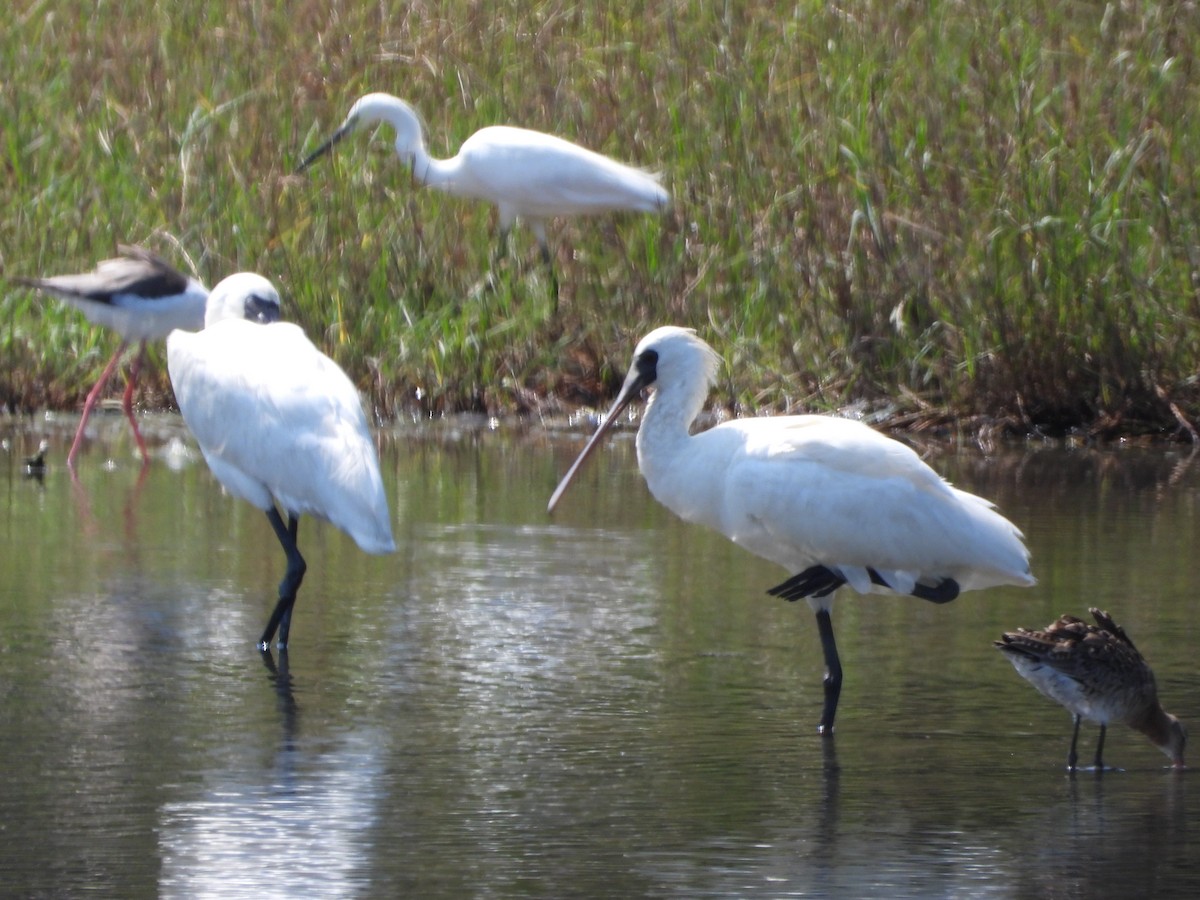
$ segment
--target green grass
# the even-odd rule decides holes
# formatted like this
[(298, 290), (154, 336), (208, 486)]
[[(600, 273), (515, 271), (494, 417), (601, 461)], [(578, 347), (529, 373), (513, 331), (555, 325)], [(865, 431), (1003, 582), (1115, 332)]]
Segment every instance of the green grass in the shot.
[[(909, 2), (707, 4), (518, 2), (236, 3), (17, 2), (0, 37), (0, 180), (0, 258), (4, 276), (86, 270), (123, 240), (147, 244), (212, 284), (230, 272), (253, 268), (278, 283), (291, 316), (353, 375), (384, 416), (469, 410), (521, 412), (608, 399), (640, 334), (661, 323), (696, 326), (731, 364), (715, 402), (740, 410), (833, 409), (861, 402), (902, 419), (1051, 432), (1186, 434), (1178, 419), (1200, 419), (1200, 200), (1195, 183), (1200, 160), (1200, 13), (1193, 4)], [(674, 201), (664, 217), (623, 215), (556, 223), (551, 232), (562, 287), (557, 312), (530, 233), (517, 230), (494, 293), (475, 290), (489, 269), (496, 239), (493, 209), (418, 189), (391, 152), (390, 134), (359, 135), (303, 176), (290, 175), (300, 157), (340, 123), (352, 100), (371, 89), (397, 93), (422, 112), (432, 153), (447, 156), (478, 126), (506, 122), (553, 132), (630, 162), (663, 170)], [(115, 342), (71, 313), (8, 285), (0, 289), (0, 400), (15, 409), (76, 403)], [(153, 396), (170, 403), (163, 374)]]

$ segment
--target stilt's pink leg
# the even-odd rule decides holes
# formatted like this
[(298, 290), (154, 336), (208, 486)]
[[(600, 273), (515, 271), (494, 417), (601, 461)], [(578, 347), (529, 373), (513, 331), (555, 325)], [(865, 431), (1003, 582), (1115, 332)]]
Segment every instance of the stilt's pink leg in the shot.
[(83, 413), (71, 448), (68, 455), (67, 462), (69, 468), (74, 469), (74, 462), (81, 445), (86, 424), (92, 411), (117, 364), (127, 347), (127, 342), (123, 340), (110, 360), (96, 384), (86, 398)]
[(139, 351), (133, 361), (123, 397), (123, 409), (132, 427), (135, 439), (141, 454), (144, 466), (149, 462), (149, 455), (143, 438), (133, 413), (132, 400), (135, 384), (142, 365), (145, 351), (145, 343), (143, 340), (139, 346)]

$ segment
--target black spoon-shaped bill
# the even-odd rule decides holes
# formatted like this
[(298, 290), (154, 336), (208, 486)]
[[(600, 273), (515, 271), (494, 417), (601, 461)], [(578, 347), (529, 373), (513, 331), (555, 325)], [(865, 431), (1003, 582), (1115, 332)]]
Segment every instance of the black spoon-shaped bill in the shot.
[(639, 393), (655, 379), (653, 371), (642, 371), (635, 365), (628, 374), (616, 400), (598, 428), (557, 486), (548, 503), (547, 511), (552, 512), (574, 477), (611, 427), (616, 422), (619, 415)]

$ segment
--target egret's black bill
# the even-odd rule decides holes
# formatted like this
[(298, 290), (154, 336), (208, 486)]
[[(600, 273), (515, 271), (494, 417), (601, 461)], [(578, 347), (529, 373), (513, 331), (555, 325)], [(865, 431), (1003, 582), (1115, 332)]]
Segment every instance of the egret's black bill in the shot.
[(346, 125), (339, 129), (327, 140), (305, 158), (295, 170), (295, 174), (301, 174), (317, 160), (326, 154), (338, 143), (349, 134), (353, 127), (352, 125)]

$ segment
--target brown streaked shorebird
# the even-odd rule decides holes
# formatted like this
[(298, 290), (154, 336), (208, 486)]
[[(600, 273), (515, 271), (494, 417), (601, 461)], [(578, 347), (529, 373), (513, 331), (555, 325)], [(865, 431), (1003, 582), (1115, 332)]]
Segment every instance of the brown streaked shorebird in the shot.
[(130, 423), (144, 464), (149, 459), (148, 452), (132, 410), (132, 395), (149, 339), (163, 339), (175, 329), (197, 331), (203, 327), (208, 290), (197, 281), (182, 274), (153, 253), (137, 246), (119, 245), (119, 257), (100, 262), (93, 272), (38, 278), (13, 278), (15, 283), (49, 293), (80, 310), (90, 322), (116, 331), (121, 337), (119, 345), (86, 399), (80, 421), (66, 461), (73, 470), (88, 419), (118, 363), (131, 341), (139, 341), (139, 350), (133, 362), (123, 397), (123, 410)]
[(1176, 717), (1165, 712), (1159, 702), (1154, 675), (1149, 665), (1125, 632), (1106, 612), (1090, 607), (1096, 626), (1070, 615), (1064, 615), (1041, 631), (1020, 630), (1006, 633), (994, 645), (1004, 652), (1019, 674), (1036, 687), (1039, 692), (1065, 707), (1075, 718), (1067, 769), (1075, 771), (1080, 723), (1083, 717), (1100, 725), (1094, 765), (1097, 771), (1103, 771), (1102, 752), (1108, 723), (1121, 722), (1146, 735), (1179, 768), (1184, 767), (1185, 729)]

